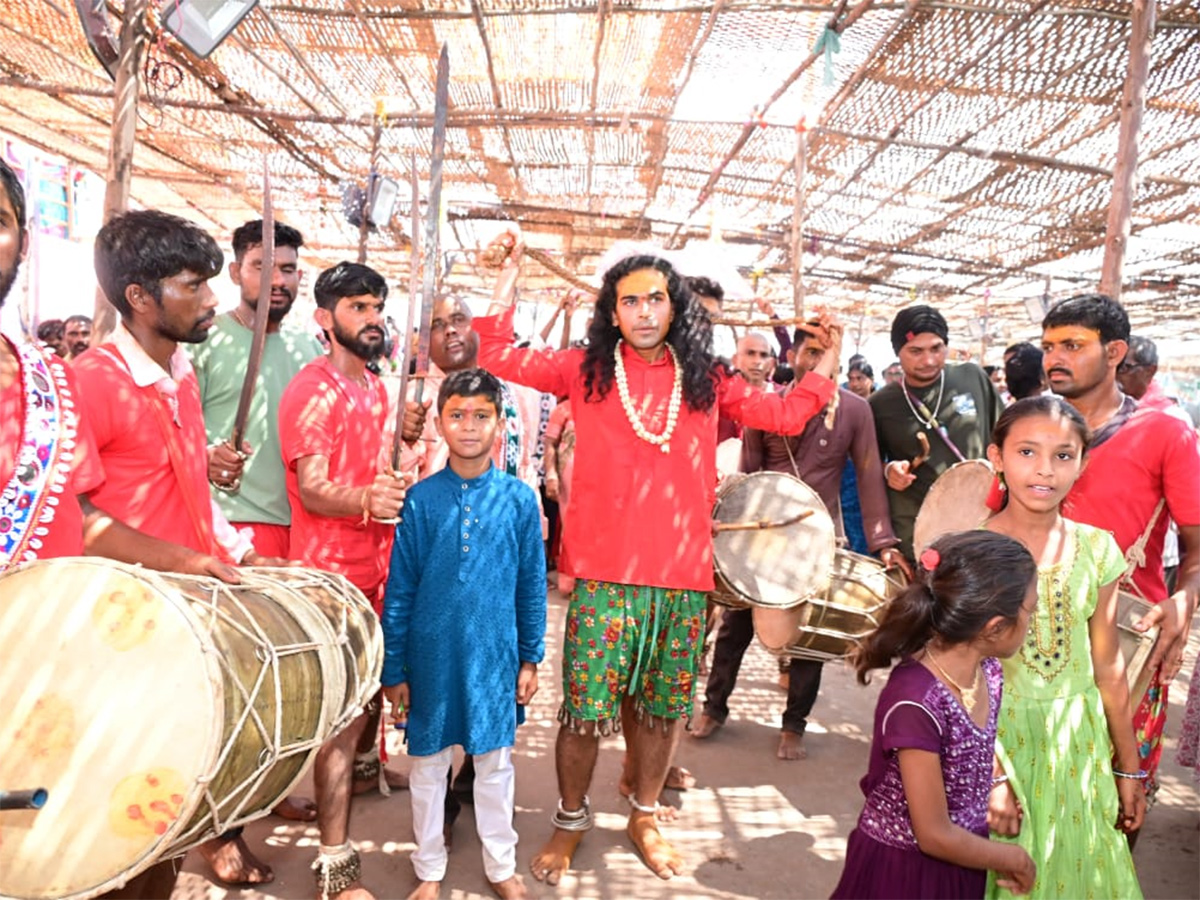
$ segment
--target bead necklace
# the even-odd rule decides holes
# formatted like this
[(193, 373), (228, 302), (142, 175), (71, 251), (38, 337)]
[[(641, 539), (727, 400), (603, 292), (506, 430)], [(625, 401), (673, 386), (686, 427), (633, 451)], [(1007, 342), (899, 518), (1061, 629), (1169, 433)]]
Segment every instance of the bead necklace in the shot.
[(631, 398), (622, 353), (623, 340), (618, 340), (614, 350), (615, 374), (619, 397), (626, 416), (635, 434), (642, 440), (659, 447), (663, 453), (670, 453), (669, 443), (677, 424), (682, 401), (682, 371), (675, 351), (669, 343), (665, 345), (674, 366), (674, 380), (668, 406), (667, 420), (662, 434), (654, 434), (646, 429)]
[(960, 694), (962, 703), (968, 714), (972, 713), (977, 701), (977, 693), (980, 681), (980, 668), (976, 667), (972, 685), (968, 688), (958, 684), (944, 669), (938, 662), (931, 651), (927, 647), (926, 656), (937, 670)]
[(928, 409), (925, 410), (928, 415), (928, 420), (922, 416), (912, 402), (912, 392), (907, 383), (906, 379), (902, 377), (902, 393), (910, 410), (919, 423), (926, 428), (938, 428), (937, 414), (941, 407), (945, 388), (945, 369), (943, 368), (939, 376), (939, 385), (937, 399), (932, 411)]

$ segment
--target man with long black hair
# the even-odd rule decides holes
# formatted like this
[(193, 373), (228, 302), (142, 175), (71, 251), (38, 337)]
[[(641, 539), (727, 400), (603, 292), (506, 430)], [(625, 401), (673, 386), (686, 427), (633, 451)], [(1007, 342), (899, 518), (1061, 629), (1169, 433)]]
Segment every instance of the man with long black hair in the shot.
[(511, 300), (524, 246), (511, 232), (497, 239), (512, 248), (499, 277), (490, 316), (474, 321), (480, 340), (479, 363), (495, 375), (571, 399), (577, 420), (576, 471), (564, 535), (570, 571), (578, 580), (569, 607), (563, 653), (564, 692), (555, 754), (560, 793), (552, 838), (530, 863), (535, 878), (557, 885), (592, 818), (588, 795), (601, 735), (624, 730), (628, 748), (626, 783), (631, 789), (628, 835), (649, 868), (664, 880), (682, 872), (683, 858), (659, 832), (654, 811), (679, 734), (679, 720), (690, 717), (697, 659), (703, 638), (706, 593), (713, 588), (711, 515), (716, 489), (715, 451), (718, 413), (771, 432), (795, 434), (830, 400), (840, 350), (841, 326), (827, 317), (820, 330), (827, 349), (814, 374), (805, 376), (786, 398), (752, 388), (713, 357), (711, 322), (671, 263), (654, 255), (625, 258), (605, 273), (584, 350), (538, 351), (513, 348)]

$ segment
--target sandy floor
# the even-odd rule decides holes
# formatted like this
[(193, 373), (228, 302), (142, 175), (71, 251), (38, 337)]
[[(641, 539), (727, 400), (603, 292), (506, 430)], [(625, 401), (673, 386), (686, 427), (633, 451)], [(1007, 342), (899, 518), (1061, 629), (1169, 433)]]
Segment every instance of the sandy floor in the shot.
[[(556, 890), (528, 880), (534, 896), (574, 898), (827, 898), (840, 875), (846, 839), (861, 807), (857, 783), (865, 768), (877, 687), (859, 688), (846, 668), (827, 665), (821, 693), (806, 740), (809, 758), (787, 763), (774, 758), (784, 694), (776, 685), (776, 661), (755, 644), (746, 657), (728, 724), (705, 743), (685, 738), (677, 759), (699, 778), (697, 788), (669, 795), (678, 809), (677, 821), (664, 829), (686, 854), (686, 874), (664, 883), (643, 867), (623, 835), (627, 807), (616, 794), (621, 748), (619, 738), (604, 741), (591, 795), (598, 822), (577, 854), (575, 869)], [(1175, 743), (1171, 738), (1164, 756), (1163, 789), (1136, 848), (1135, 860), (1147, 899), (1200, 897), (1200, 802), (1190, 775), (1174, 763)], [(551, 591), (548, 659), (542, 670), (542, 689), (517, 740), (517, 827), (522, 839), (517, 858), (521, 872), (549, 831), (548, 819), (556, 802), (553, 754), (558, 696), (558, 655), (565, 601)], [(196, 853), (190, 854), (171, 900), (234, 898), (310, 898), (315, 894), (308, 867), (316, 853), (317, 830), (270, 817), (247, 827), (249, 842), (276, 871), (276, 880), (262, 890), (226, 890), (202, 874), (205, 866)], [(405, 896), (415, 883), (408, 857), (413, 848), (407, 793), (373, 797), (355, 801), (351, 833), (362, 853), (365, 884), (383, 900)], [(489, 897), (469, 807), (459, 820), (443, 898)], [(1171, 721), (1180, 721), (1188, 681), (1181, 675), (1172, 694)], [(1189, 676), (1200, 641), (1197, 628), (1186, 665)], [(402, 752), (394, 766), (406, 767)]]

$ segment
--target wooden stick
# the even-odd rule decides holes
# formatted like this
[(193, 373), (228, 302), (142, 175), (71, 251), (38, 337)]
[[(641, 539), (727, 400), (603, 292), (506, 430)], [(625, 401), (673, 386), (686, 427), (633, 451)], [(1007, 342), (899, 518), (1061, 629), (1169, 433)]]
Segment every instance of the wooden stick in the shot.
[(787, 527), (804, 520), (815, 514), (816, 510), (807, 509), (794, 516), (783, 520), (759, 520), (740, 522), (716, 523), (712, 529), (716, 532), (759, 530)]
[(921, 447), (921, 451), (911, 462), (909, 472), (913, 472), (927, 460), (931, 452), (931, 448), (926, 434), (922, 431), (917, 433), (916, 438)]

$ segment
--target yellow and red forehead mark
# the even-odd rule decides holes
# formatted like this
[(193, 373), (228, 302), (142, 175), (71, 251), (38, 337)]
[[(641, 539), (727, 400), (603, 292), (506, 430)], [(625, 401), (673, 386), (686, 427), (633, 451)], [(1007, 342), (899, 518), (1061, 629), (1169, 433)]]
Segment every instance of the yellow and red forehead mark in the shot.
[(618, 280), (616, 287), (616, 295), (618, 299), (622, 297), (647, 295), (655, 292), (668, 293), (668, 279), (664, 273), (656, 269), (647, 268), (634, 271)]

